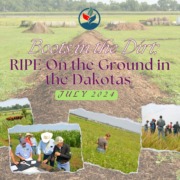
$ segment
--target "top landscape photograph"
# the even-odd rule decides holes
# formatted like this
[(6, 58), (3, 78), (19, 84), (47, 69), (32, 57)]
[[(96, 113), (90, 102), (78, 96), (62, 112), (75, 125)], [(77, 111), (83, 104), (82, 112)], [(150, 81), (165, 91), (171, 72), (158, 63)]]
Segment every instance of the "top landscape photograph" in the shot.
[[(4, 101), (15, 98), (28, 98), (31, 105), (34, 122), (36, 124), (53, 124), (61, 122), (68, 122), (69, 110), (81, 108), (96, 113), (100, 113), (119, 118), (128, 118), (137, 123), (143, 123), (144, 141), (145, 145), (136, 150), (139, 161), (136, 165), (137, 173), (125, 175), (125, 174), (85, 164), (85, 169), (77, 173), (77, 178), (96, 179), (141, 179), (145, 180), (154, 179), (176, 179), (180, 178), (179, 164), (180, 157), (178, 152), (167, 151), (152, 151), (150, 142), (148, 136), (153, 141), (157, 139), (154, 149), (162, 150), (163, 144), (168, 145), (168, 148), (164, 147), (165, 150), (170, 150), (175, 149), (179, 151), (179, 145), (169, 144), (163, 142), (175, 134), (170, 135), (166, 138), (158, 140), (158, 130), (152, 135), (150, 129), (144, 129), (145, 123), (155, 117), (156, 121), (162, 115), (168, 123), (173, 122), (175, 124), (171, 116), (168, 120), (162, 113), (150, 119), (142, 119), (141, 111), (142, 107), (152, 103), (156, 105), (172, 105), (176, 106), (180, 105), (180, 53), (179, 49), (180, 45), (180, 0), (38, 0), (34, 1), (30, 0), (0, 0), (0, 52), (1, 56), (0, 65), (0, 101)], [(69, 90), (116, 91), (118, 95), (117, 100), (96, 101), (92, 100), (62, 101), (55, 99), (55, 93), (57, 91)], [(81, 64), (94, 63), (94, 68), (89, 71), (86, 67), (75, 70), (71, 70), (71, 62), (80, 60)], [(8, 145), (8, 135), (4, 133), (3, 143), (0, 141), (0, 146)], [(0, 148), (0, 154), (8, 158), (7, 148)], [(21, 122), (20, 121), (10, 122), (6, 120), (4, 109), (1, 116), (2, 120), (9, 123)], [(99, 54), (93, 51), (97, 44), (99, 44)], [(102, 64), (103, 70), (99, 70), (99, 61), (104, 60)], [(0, 167), (6, 167), (0, 156)], [(76, 54), (73, 48), (79, 45), (79, 50)], [(82, 135), (82, 153), (85, 144)], [(12, 179), (16, 177), (7, 173), (7, 176)], [(52, 70), (47, 69), (47, 62), (50, 61), (49, 66)], [(130, 172), (124, 164), (125, 172)], [(42, 174), (41, 178), (47, 179), (46, 175)], [(22, 115), (22, 108), (19, 108), (19, 114)], [(76, 176), (69, 173), (68, 178)], [(176, 137), (178, 143), (179, 141), (179, 133)], [(40, 178), (34, 174), (33, 179)], [(68, 84), (65, 83), (65, 76), (68, 80)], [(2, 172), (2, 178), (6, 179), (6, 177)], [(109, 49), (115, 52), (111, 54)], [(41, 62), (41, 66), (38, 66), (38, 62)], [(106, 164), (102, 167), (106, 167), (110, 164)], [(59, 178), (64, 177), (57, 174)], [(37, 64), (34, 64), (35, 60), (37, 60)], [(88, 128), (88, 124), (84, 129)]]

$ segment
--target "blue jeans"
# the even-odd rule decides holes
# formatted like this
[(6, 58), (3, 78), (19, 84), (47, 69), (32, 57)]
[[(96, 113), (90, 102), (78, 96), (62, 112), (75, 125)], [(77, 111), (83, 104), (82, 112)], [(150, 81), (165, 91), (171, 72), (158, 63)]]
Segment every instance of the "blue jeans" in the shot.
[(105, 153), (105, 149), (99, 148), (97, 148), (97, 151), (101, 153)]
[(57, 162), (57, 165), (58, 169), (63, 169), (68, 172), (70, 172), (70, 164), (71, 163), (67, 162), (63, 164), (62, 164), (59, 162)]

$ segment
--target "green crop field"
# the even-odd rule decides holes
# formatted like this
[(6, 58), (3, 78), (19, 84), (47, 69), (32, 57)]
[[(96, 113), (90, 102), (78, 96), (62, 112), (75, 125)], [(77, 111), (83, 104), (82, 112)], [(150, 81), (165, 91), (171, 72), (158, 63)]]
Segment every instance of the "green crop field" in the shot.
[[(82, 133), (82, 147), (83, 157), (85, 162), (89, 162), (94, 164), (99, 165), (102, 167), (119, 170), (125, 173), (136, 172), (138, 167), (138, 159), (140, 151), (141, 146), (140, 143), (140, 134), (138, 134), (131, 132), (118, 128), (103, 124), (98, 123), (84, 119), (84, 118), (73, 115), (70, 115), (69, 120), (70, 123), (77, 123), (80, 125)], [(104, 133), (108, 133), (112, 134), (108, 142), (108, 148), (105, 154), (102, 154), (96, 151), (97, 145), (97, 138), (102, 137), (106, 134)]]
[(175, 136), (174, 136), (172, 132), (172, 134), (168, 134), (164, 139), (162, 138), (158, 138), (158, 130), (153, 134), (152, 134), (149, 132), (144, 132), (144, 129), (142, 129), (142, 147), (147, 148), (151, 148), (159, 150), (170, 150), (179, 151), (180, 153), (180, 134)]
[[(79, 131), (47, 131), (53, 133), (53, 137), (62, 136), (64, 140), (64, 142), (70, 145), (72, 157), (70, 161), (70, 164), (71, 172), (74, 172), (78, 170), (79, 169), (83, 168), (83, 164), (81, 152), (81, 136)], [(19, 134), (17, 133), (12, 133), (14, 134), (9, 134), (10, 136), (10, 143), (12, 146), (12, 151), (15, 152), (16, 147), (19, 143)], [(40, 141), (41, 133), (45, 132), (43, 131), (41, 132), (33, 132), (33, 134), (37, 141), (38, 142)], [(33, 155), (33, 159), (36, 160), (37, 160), (38, 156), (37, 155)], [(55, 162), (55, 169), (57, 166), (57, 162)], [(15, 157), (17, 161), (20, 160), (16, 157)], [(22, 136), (24, 136), (26, 135), (22, 133)]]
[[(116, 21), (137, 22), (144, 19), (155, 17), (168, 17), (171, 21), (175, 21), (180, 12), (172, 13), (159, 12), (147, 13), (115, 13), (102, 13), (102, 17), (101, 26), (97, 29), (105, 38), (114, 40), (114, 43), (119, 44), (119, 52), (121, 52), (125, 45), (124, 41), (129, 38), (133, 38), (139, 43), (144, 40), (146, 44), (156, 42), (160, 44), (160, 47), (157, 51), (157, 55), (149, 55), (147, 51), (143, 54), (139, 54), (134, 53), (127, 55), (131, 61), (140, 61), (147, 62), (152, 56), (155, 68), (159, 58), (162, 61), (166, 61), (171, 62), (170, 71), (159, 71), (155, 70), (151, 71), (140, 71), (139, 73), (147, 75), (149, 77), (149, 81), (156, 84), (164, 91), (170, 94), (172, 98), (167, 100), (168, 102), (180, 104), (180, 98), (179, 94), (180, 90), (179, 72), (180, 64), (180, 52), (178, 47), (180, 47), (180, 26), (154, 26), (148, 27), (148, 29), (144, 31), (111, 31), (104, 29), (105, 25), (109, 22)], [(0, 52), (1, 56), (0, 67), (0, 80), (1, 84), (0, 91), (1, 95), (0, 99), (3, 100), (7, 98), (18, 91), (32, 86), (32, 83), (25, 82), (25, 78), (34, 72), (32, 70), (26, 71), (10, 71), (10, 58), (32, 58), (34, 57), (27, 54), (31, 46), (31, 40), (34, 38), (39, 38), (43, 39), (44, 43), (53, 44), (72, 41), (71, 40), (75, 37), (85, 31), (79, 26), (72, 28), (52, 28), (55, 34), (29, 34), (23, 33), (21, 32), (27, 28), (18, 28), (22, 20), (39, 21), (74, 21), (78, 23), (77, 17), (78, 13), (74, 12), (72, 13), (61, 14), (55, 13), (34, 13), (24, 14), (22, 13), (8, 14), (0, 16), (0, 35), (1, 45)]]
[(6, 118), (8, 117), (15, 116), (19, 116), (23, 113), (22, 112), (21, 110), (7, 111), (0, 111), (0, 135), (1, 133), (0, 140), (0, 147), (3, 146), (7, 146), (9, 145), (8, 134), (8, 128), (10, 128), (14, 126), (19, 124), (24, 125), (29, 125), (33, 124), (33, 120), (32, 113), (31, 109), (27, 109), (27, 116), (22, 118), (21, 120), (7, 121)]

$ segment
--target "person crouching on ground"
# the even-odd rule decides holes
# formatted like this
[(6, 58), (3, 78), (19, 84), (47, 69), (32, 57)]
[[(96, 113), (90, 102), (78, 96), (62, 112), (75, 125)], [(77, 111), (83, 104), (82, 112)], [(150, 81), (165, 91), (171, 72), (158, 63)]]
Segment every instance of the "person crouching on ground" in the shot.
[(38, 145), (37, 147), (38, 161), (39, 163), (41, 160), (41, 153), (43, 153), (44, 154), (43, 159), (43, 163), (49, 164), (47, 163), (50, 162), (50, 166), (54, 167), (54, 161), (53, 159), (49, 159), (49, 156), (50, 158), (52, 154), (54, 149), (54, 140), (52, 139), (53, 135), (53, 134), (49, 132), (44, 132), (46, 133), (42, 133), (41, 136), (41, 140)]
[(97, 145), (98, 143), (97, 151), (103, 153), (105, 153), (107, 149), (108, 145), (107, 147), (108, 143), (108, 141), (111, 136), (108, 132), (104, 137), (102, 137), (98, 138)]
[[(70, 146), (64, 143), (64, 141), (62, 137), (58, 136), (57, 138), (56, 136), (55, 143), (54, 141), (55, 145), (54, 150), (52, 156), (55, 157), (56, 157), (57, 165), (58, 169), (62, 169), (68, 172), (70, 172), (70, 162), (69, 162), (71, 158)], [(50, 156), (49, 158), (51, 158)]]
[(27, 143), (26, 142), (25, 138), (21, 138), (20, 140), (20, 144), (16, 147), (16, 150), (15, 155), (20, 158), (20, 161), (25, 161), (27, 159), (32, 158), (32, 150), (31, 146)]

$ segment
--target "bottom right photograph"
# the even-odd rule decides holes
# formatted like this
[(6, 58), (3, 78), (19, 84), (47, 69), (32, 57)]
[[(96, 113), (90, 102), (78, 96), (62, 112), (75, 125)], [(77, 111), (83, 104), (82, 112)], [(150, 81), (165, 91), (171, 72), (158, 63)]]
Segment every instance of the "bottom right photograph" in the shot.
[(180, 152), (180, 106), (174, 105), (165, 105), (149, 104), (147, 105), (142, 107), (142, 147), (145, 148), (150, 148), (160, 150), (172, 150)]

